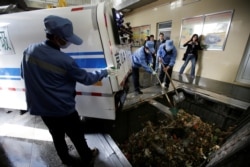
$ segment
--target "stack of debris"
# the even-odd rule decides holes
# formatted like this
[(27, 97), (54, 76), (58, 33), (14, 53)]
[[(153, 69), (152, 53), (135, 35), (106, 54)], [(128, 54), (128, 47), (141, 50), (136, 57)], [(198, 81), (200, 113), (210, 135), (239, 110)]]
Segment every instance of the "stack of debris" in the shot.
[(225, 138), (230, 132), (224, 132), (212, 125), (205, 123), (198, 117), (194, 115), (189, 114), (183, 110), (179, 110), (176, 119), (170, 122), (167, 120), (160, 121), (156, 125), (149, 121), (142, 130), (138, 132), (133, 134), (129, 137), (128, 141), (120, 145), (121, 149), (127, 158), (134, 167), (195, 167), (200, 166), (206, 162), (209, 155), (219, 148), (221, 144), (223, 144)]

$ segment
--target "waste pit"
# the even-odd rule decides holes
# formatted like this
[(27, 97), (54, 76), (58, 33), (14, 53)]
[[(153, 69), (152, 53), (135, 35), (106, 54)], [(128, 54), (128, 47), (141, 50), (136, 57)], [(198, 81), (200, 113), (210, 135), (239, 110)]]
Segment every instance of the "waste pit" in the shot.
[[(172, 118), (160, 111), (151, 104), (150, 101), (142, 103), (118, 113), (115, 123), (110, 134), (133, 167), (191, 167), (214, 166), (249, 166), (250, 162), (249, 152), (250, 131), (249, 125), (250, 120), (249, 111), (226, 104), (219, 102), (213, 99), (207, 99), (197, 95), (186, 93), (184, 89), (186, 99), (182, 102), (176, 105), (178, 109), (178, 113)], [(165, 96), (161, 95), (153, 100), (168, 106)], [(174, 92), (168, 92), (169, 97), (173, 96)], [(244, 137), (241, 142), (239, 136)]]

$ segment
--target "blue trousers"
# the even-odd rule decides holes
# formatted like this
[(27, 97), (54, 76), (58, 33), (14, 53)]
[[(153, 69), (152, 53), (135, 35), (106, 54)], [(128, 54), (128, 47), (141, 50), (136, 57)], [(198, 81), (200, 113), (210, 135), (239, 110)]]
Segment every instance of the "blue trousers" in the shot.
[(189, 62), (190, 60), (192, 64), (191, 69), (191, 76), (195, 77), (193, 76), (195, 76), (195, 72), (196, 60), (195, 56), (192, 54), (188, 54), (188, 55), (184, 63), (181, 68), (179, 73), (182, 74), (183, 74), (184, 71), (186, 67)]

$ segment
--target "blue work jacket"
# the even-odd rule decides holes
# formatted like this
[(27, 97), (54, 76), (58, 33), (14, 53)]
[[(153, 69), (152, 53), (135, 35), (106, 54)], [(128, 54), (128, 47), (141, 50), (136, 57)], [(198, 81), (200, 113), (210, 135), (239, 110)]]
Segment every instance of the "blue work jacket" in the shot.
[(133, 53), (132, 58), (132, 66), (136, 68), (140, 68), (140, 67), (144, 68), (146, 72), (152, 73), (152, 71), (150, 67), (149, 68), (149, 64), (153, 62), (152, 55), (152, 53), (146, 53), (144, 49), (144, 46), (143, 46), (139, 48)]
[(175, 47), (175, 45), (173, 48), (171, 52), (172, 53), (168, 53), (165, 49), (164, 46), (165, 48), (165, 43), (164, 43), (162, 44), (161, 44), (157, 52), (156, 68), (158, 68), (159, 64), (159, 58), (161, 58), (164, 65), (167, 66), (173, 67), (175, 64), (176, 59), (177, 55), (177, 51)]
[(80, 68), (76, 63), (73, 58), (62, 52), (50, 41), (40, 43), (32, 44), (24, 51), (23, 55), (23, 59), (21, 65), (21, 75), (24, 80), (26, 91), (26, 98), (27, 102), (28, 110), (32, 115), (48, 116), (65, 116), (70, 114), (75, 111), (75, 97), (76, 93), (75, 88), (77, 82), (87, 85), (90, 85), (95, 83), (108, 75), (107, 70), (96, 71), (92, 73)]

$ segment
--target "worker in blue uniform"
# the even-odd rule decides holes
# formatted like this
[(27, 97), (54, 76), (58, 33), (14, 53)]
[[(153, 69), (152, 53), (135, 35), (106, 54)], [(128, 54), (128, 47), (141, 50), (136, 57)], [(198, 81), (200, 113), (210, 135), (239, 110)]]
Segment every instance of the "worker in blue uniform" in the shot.
[[(173, 43), (173, 40), (166, 40), (165, 43), (161, 44), (157, 52), (157, 56), (156, 67), (158, 71), (160, 69), (159, 75), (159, 79), (161, 83), (158, 84), (164, 83), (163, 82), (166, 71), (171, 78), (173, 68), (175, 64), (177, 53), (177, 51)], [(165, 83), (164, 87), (167, 88), (169, 88), (169, 85), (170, 81), (168, 77), (166, 75), (165, 79)]]
[(139, 68), (141, 67), (147, 71), (147, 72), (152, 74), (154, 75), (157, 73), (152, 69), (153, 65), (153, 62), (152, 55), (155, 51), (154, 46), (154, 42), (152, 41), (146, 41), (144, 45), (145, 46), (142, 46), (135, 51), (132, 56), (132, 74), (135, 91), (135, 94), (142, 94), (144, 93), (140, 90), (139, 73)]
[(52, 15), (45, 17), (44, 21), (47, 40), (43, 42), (29, 45), (23, 53), (23, 59), (21, 65), (21, 75), (24, 80), (26, 91), (26, 97), (28, 110), (31, 115), (36, 115), (40, 116), (52, 135), (53, 141), (58, 155), (62, 161), (63, 164), (74, 166), (76, 162), (74, 158), (69, 155), (68, 148), (65, 139), (65, 133), (70, 138), (79, 154), (84, 165), (87, 166), (93, 164), (93, 160), (98, 153), (98, 148), (90, 149), (88, 146), (83, 133), (81, 120), (75, 108), (75, 93), (76, 81), (85, 85), (91, 85), (99, 81), (108, 76), (112, 69), (105, 69), (93, 72), (88, 72), (77, 65), (73, 58), (72, 58), (60, 50), (62, 48), (67, 48), (72, 43), (78, 45), (82, 44), (83, 40), (73, 33), (73, 26), (71, 21), (65, 18)]

